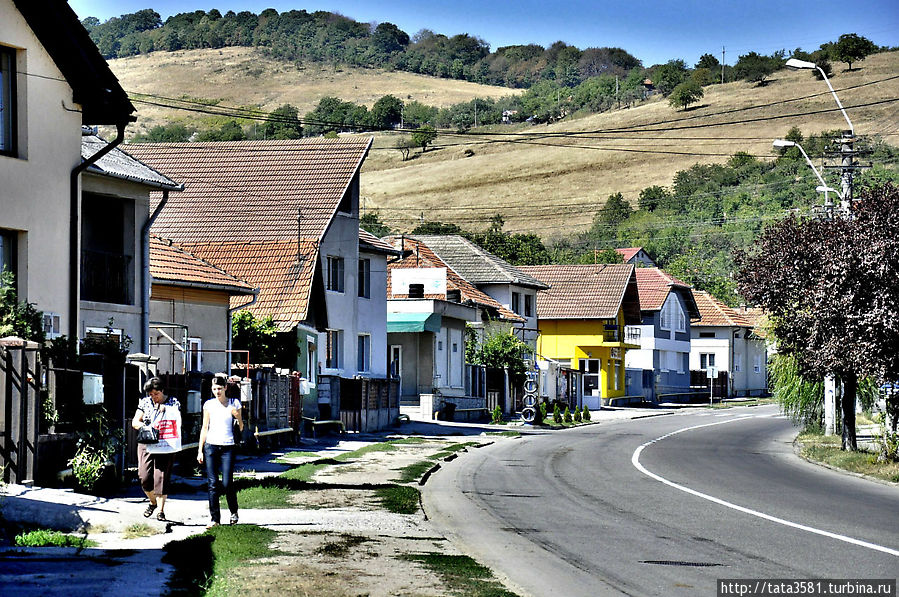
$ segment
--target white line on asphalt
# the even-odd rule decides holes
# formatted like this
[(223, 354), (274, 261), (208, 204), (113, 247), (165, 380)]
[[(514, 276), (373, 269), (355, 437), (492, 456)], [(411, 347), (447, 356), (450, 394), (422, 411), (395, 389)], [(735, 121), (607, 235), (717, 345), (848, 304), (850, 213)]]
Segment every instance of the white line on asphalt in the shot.
[[(639, 461), (640, 456), (645, 448), (662, 440), (681, 433), (701, 428), (725, 424), (752, 418), (752, 414), (723, 421), (698, 425), (677, 430), (645, 443), (637, 448), (632, 456), (632, 464), (642, 473), (666, 485), (695, 496), (743, 513), (786, 526), (831, 538), (851, 544), (899, 557), (899, 550), (894, 549), (797, 523), (747, 508), (695, 490), (668, 480), (646, 469)], [(768, 415), (760, 415), (757, 417), (764, 417)]]

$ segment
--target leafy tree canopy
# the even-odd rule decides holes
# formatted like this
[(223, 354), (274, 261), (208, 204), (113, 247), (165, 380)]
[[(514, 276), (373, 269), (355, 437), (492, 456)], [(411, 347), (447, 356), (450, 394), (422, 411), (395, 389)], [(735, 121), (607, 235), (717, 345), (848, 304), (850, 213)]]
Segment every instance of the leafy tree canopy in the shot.
[(15, 280), (13, 274), (7, 270), (3, 270), (0, 274), (0, 337), (15, 336), (36, 342), (42, 345), (45, 340), (45, 333), (43, 327), (43, 313), (37, 309), (33, 303), (19, 302), (15, 287)]
[(673, 89), (669, 97), (669, 104), (673, 107), (682, 106), (685, 111), (688, 105), (699, 101), (704, 95), (701, 85), (695, 81), (691, 80), (680, 84)]
[(263, 132), (266, 139), (297, 139), (302, 137), (303, 133), (303, 128), (299, 118), (298, 109), (290, 104), (285, 104), (280, 106), (271, 112), (263, 127)]
[(144, 134), (137, 134), (132, 139), (133, 142), (147, 142), (151, 143), (160, 142), (185, 142), (189, 140), (193, 132), (182, 124), (174, 123), (154, 126)]
[(848, 33), (840, 36), (837, 42), (833, 45), (832, 52), (832, 58), (838, 61), (847, 63), (849, 70), (852, 70), (852, 63), (864, 60), (869, 55), (874, 54), (877, 50), (877, 46), (872, 42), (866, 38), (853, 33)]
[(379, 238), (381, 238), (392, 234), (391, 228), (382, 222), (378, 210), (371, 210), (365, 212), (360, 218), (359, 223), (360, 227), (370, 233)]
[(769, 76), (782, 67), (784, 61), (780, 55), (767, 56), (761, 55), (754, 51), (739, 57), (738, 61), (734, 67), (734, 73), (737, 78), (764, 85)]

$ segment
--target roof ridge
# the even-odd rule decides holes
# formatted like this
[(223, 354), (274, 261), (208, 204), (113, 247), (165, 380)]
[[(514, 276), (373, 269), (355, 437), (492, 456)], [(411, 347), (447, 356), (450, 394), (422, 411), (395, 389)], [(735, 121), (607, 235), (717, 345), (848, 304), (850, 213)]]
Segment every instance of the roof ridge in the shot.
[(168, 246), (187, 255), (196, 260), (212, 268), (221, 274), (233, 280), (242, 284), (246, 284), (246, 286), (252, 288), (252, 286), (249, 282), (230, 273), (226, 270), (193, 253), (171, 239), (166, 238), (156, 235), (151, 234), (152, 237), (164, 242)]

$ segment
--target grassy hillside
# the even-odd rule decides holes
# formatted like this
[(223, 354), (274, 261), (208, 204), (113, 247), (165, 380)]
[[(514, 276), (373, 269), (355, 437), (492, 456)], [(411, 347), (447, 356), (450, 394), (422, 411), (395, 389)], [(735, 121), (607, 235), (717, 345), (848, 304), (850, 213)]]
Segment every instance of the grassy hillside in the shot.
[[(232, 47), (223, 49), (158, 52), (109, 61), (110, 66), (128, 93), (143, 93), (175, 98), (184, 96), (206, 100), (217, 100), (228, 106), (254, 106), (269, 111), (285, 103), (296, 105), (301, 116), (312, 110), (324, 96), (331, 96), (370, 107), (382, 96), (391, 93), (405, 102), (416, 100), (425, 104), (442, 107), (480, 97), (498, 98), (521, 92), (515, 90), (396, 71), (392, 72), (343, 66), (336, 67), (317, 63), (298, 65), (268, 58), (256, 49)], [(138, 103), (138, 122), (129, 129), (129, 136), (144, 131), (156, 125), (175, 121), (201, 125), (203, 116), (187, 112), (175, 112)]]
[[(440, 134), (434, 148), (422, 154), (416, 149), (408, 162), (393, 147), (401, 133), (378, 133), (361, 180), (365, 209), (378, 208), (382, 220), (401, 231), (410, 230), (422, 218), (457, 223), (467, 228), (484, 229), (493, 213), (502, 212), (509, 232), (535, 232), (545, 239), (586, 229), (607, 197), (619, 191), (634, 204), (641, 189), (653, 185), (669, 186), (675, 173), (696, 163), (722, 162), (740, 150), (761, 157), (773, 155), (770, 141), (797, 125), (806, 135), (846, 127), (839, 111), (806, 114), (836, 108), (824, 82), (815, 80), (808, 71), (781, 71), (774, 74), (765, 87), (739, 82), (707, 87), (702, 102), (688, 111), (672, 109), (664, 99), (656, 98), (634, 108), (566, 120), (548, 125), (479, 129), (468, 135)], [(126, 91), (214, 99), (226, 105), (257, 105), (269, 110), (285, 102), (298, 106), (304, 115), (326, 94), (369, 106), (384, 93), (441, 107), (477, 97), (499, 97), (513, 92), (507, 89), (396, 72), (314, 66), (304, 68), (268, 60), (252, 49), (231, 48), (150, 54), (110, 62)], [(832, 82), (860, 135), (882, 135), (890, 144), (899, 145), (899, 102), (864, 105), (899, 98), (899, 51), (871, 56), (846, 73), (842, 64), (835, 64)], [(141, 127), (197, 116), (165, 113), (138, 103)]]

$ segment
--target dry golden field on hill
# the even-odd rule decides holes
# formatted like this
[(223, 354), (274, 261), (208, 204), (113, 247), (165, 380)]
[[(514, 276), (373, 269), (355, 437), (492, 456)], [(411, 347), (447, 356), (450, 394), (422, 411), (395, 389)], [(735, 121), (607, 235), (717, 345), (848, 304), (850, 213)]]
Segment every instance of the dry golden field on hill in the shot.
[[(255, 48), (230, 48), (153, 53), (108, 61), (111, 68), (129, 94), (143, 93), (175, 98), (185, 96), (207, 100), (219, 100), (225, 106), (256, 106), (268, 112), (286, 103), (296, 106), (301, 116), (315, 108), (321, 98), (331, 96), (369, 107), (382, 96), (392, 94), (405, 101), (417, 100), (428, 105), (442, 107), (480, 97), (496, 98), (514, 94), (520, 91), (398, 71), (388, 72), (379, 70), (311, 63), (300, 66), (270, 59)], [(201, 116), (187, 112), (175, 113), (136, 102), (139, 119), (135, 126), (129, 127), (129, 135), (177, 119), (196, 122)]]
[[(643, 188), (652, 185), (669, 186), (675, 173), (696, 163), (722, 162), (740, 150), (762, 158), (773, 157), (771, 141), (796, 125), (806, 134), (845, 128), (846, 124), (824, 82), (816, 80), (809, 71), (779, 71), (763, 86), (741, 82), (706, 87), (703, 100), (686, 111), (672, 109), (666, 100), (656, 97), (636, 107), (543, 125), (498, 126), (464, 135), (443, 132), (428, 152), (413, 151), (408, 162), (393, 147), (400, 133), (376, 133), (373, 148), (363, 168), (362, 193), (365, 209), (378, 209), (382, 220), (402, 231), (408, 231), (421, 219), (455, 222), (467, 228), (484, 229), (493, 213), (502, 212), (509, 232), (534, 232), (545, 238), (585, 230), (609, 194), (620, 192), (633, 203)], [(326, 94), (369, 105), (386, 93), (442, 107), (477, 96), (503, 97), (513, 90), (396, 72), (310, 66), (301, 71), (292, 65), (264, 61), (254, 51), (242, 49), (165, 53), (113, 61), (112, 66), (126, 90), (216, 99), (227, 105), (257, 104), (269, 109), (286, 102), (299, 106), (302, 115)], [(859, 135), (880, 135), (892, 145), (899, 145), (899, 100), (899, 83), (899, 51), (871, 56), (846, 73), (844, 63), (834, 63), (832, 82)], [(139, 104), (141, 122), (151, 125), (165, 121), (163, 116)]]

